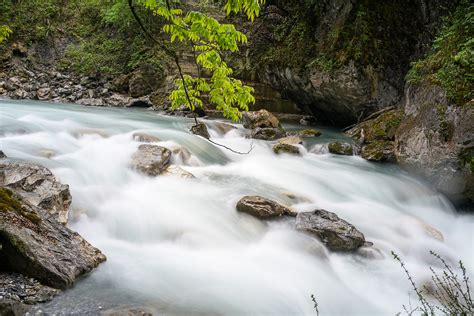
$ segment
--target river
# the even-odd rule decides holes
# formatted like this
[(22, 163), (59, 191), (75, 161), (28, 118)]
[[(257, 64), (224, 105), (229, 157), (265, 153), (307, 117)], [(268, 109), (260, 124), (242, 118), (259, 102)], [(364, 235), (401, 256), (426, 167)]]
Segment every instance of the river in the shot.
[[(252, 142), (255, 147), (249, 155), (238, 155), (215, 146), (188, 132), (192, 119), (165, 116), (142, 109), (99, 108), (28, 101), (4, 101), (0, 102), (0, 148), (11, 158), (33, 161), (47, 166), (64, 183), (69, 184), (73, 198), (68, 225), (106, 254), (108, 261), (53, 301), (37, 308), (48, 314), (63, 315), (94, 315), (105, 309), (123, 304), (145, 306), (161, 314), (242, 315), (315, 315), (310, 295), (315, 294), (321, 315), (395, 315), (410, 300), (416, 306), (416, 299), (400, 266), (389, 254), (393, 250), (401, 256), (416, 281), (422, 283), (430, 278), (429, 266), (440, 267), (428, 251), (433, 250), (454, 264), (462, 258), (471, 276), (474, 271), (473, 235), (474, 215), (458, 214), (447, 199), (393, 165), (370, 163), (358, 157), (311, 153), (311, 148), (345, 136), (329, 129), (321, 128), (324, 136), (308, 141), (307, 150), (302, 156), (274, 155), (270, 142), (247, 139), (242, 125), (224, 135), (220, 134), (214, 121), (207, 121), (213, 140), (238, 150), (247, 151)], [(322, 208), (334, 212), (357, 227), (374, 246), (364, 254), (331, 253), (312, 237), (293, 230), (294, 218), (289, 217), (267, 222), (236, 212), (235, 204), (243, 195), (258, 194), (289, 205), (298, 212)], [(129, 168), (130, 157), (140, 144), (131, 137), (137, 131), (160, 137), (159, 145), (170, 148), (186, 147), (192, 155), (186, 159), (174, 156), (172, 161), (195, 175), (195, 179), (160, 176), (153, 178), (139, 174)]]

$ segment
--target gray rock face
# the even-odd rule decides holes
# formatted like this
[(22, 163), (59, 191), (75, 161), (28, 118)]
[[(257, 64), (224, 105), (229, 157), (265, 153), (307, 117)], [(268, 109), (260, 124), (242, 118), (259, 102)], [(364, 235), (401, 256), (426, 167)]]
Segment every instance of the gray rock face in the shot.
[(351, 224), (340, 218), (334, 213), (322, 209), (311, 212), (303, 212), (297, 214), (295, 227), (298, 230), (306, 232), (316, 237), (324, 243), (330, 250), (337, 251), (354, 251), (364, 245), (365, 241), (365, 236)]
[(198, 135), (204, 138), (209, 139), (210, 137), (207, 127), (204, 123), (199, 123), (197, 124), (192, 126), (191, 128), (191, 132), (196, 135)]
[(277, 117), (273, 115), (273, 114), (266, 110), (262, 109), (263, 110), (256, 111), (242, 112), (242, 121), (243, 127), (248, 129), (265, 128), (277, 128), (281, 127), (280, 123)]
[(260, 196), (245, 196), (239, 200), (236, 206), (237, 211), (249, 214), (256, 217), (264, 219), (276, 217), (284, 215), (296, 216), (295, 212), (288, 208), (274, 201), (265, 198)]
[(473, 203), (474, 197), (474, 109), (472, 105), (457, 106), (449, 102), (442, 88), (428, 83), (424, 83), (418, 86), (408, 87), (405, 108), (405, 115), (397, 132), (395, 153), (398, 163), (404, 168), (427, 179), (437, 189), (446, 195), (455, 203)]
[(354, 150), (353, 145), (348, 143), (342, 142), (335, 142), (328, 144), (328, 148), (329, 152), (333, 154), (344, 155), (352, 155), (354, 154)]
[(144, 144), (139, 146), (137, 151), (132, 155), (132, 159), (131, 164), (133, 168), (145, 174), (152, 176), (156, 176), (160, 174), (168, 167), (171, 155), (171, 151), (166, 148), (160, 146)]
[(63, 184), (52, 174), (50, 170), (40, 165), (29, 163), (14, 163), (6, 161), (0, 163), (0, 186), (11, 188), (21, 195), (24, 199), (35, 206), (48, 210), (50, 215), (61, 224), (66, 224), (68, 219), (68, 210), (72, 199), (68, 185)]
[(71, 285), (80, 276), (90, 271), (107, 259), (100, 251), (92, 246), (78, 234), (72, 231), (49, 216), (46, 210), (40, 209), (9, 189), (1, 188), (0, 193), (1, 206), (0, 217), (0, 242), (2, 246), (0, 254), (0, 260), (6, 268), (36, 279), (46, 285), (56, 288), (65, 288)]

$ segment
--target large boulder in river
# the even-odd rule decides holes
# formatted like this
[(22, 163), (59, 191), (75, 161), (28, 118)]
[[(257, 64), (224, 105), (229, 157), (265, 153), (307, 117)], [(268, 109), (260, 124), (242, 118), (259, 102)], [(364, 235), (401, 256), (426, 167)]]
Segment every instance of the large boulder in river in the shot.
[(263, 109), (262, 110), (256, 111), (242, 112), (242, 121), (243, 127), (248, 129), (265, 128), (277, 128), (281, 127), (280, 123), (277, 117), (268, 111)]
[(401, 122), (403, 116), (403, 112), (394, 107), (390, 107), (372, 114), (362, 122), (350, 129), (347, 134), (357, 140), (361, 146), (360, 156), (368, 161), (387, 162), (395, 162), (395, 136)]
[(351, 224), (340, 218), (334, 213), (321, 209), (310, 212), (302, 212), (297, 214), (296, 221), (296, 229), (310, 234), (316, 237), (324, 243), (330, 250), (337, 251), (354, 251), (365, 244), (365, 236)]
[(276, 202), (260, 196), (245, 196), (239, 200), (236, 206), (237, 211), (249, 214), (256, 217), (264, 219), (267, 218), (271, 218), (280, 216), (285, 215), (295, 216), (297, 214), (290, 209)]
[(80, 276), (90, 271), (107, 259), (100, 251), (92, 246), (78, 234), (58, 222), (49, 215), (47, 211), (32, 204), (18, 194), (6, 188), (0, 188), (0, 242), (1, 246), (0, 255), (0, 261), (2, 268), (8, 271), (15, 271), (36, 279), (46, 285), (56, 288), (65, 288), (71, 285)]
[(168, 167), (171, 156), (171, 151), (168, 149), (160, 146), (144, 144), (139, 146), (137, 151), (132, 155), (132, 159), (131, 164), (134, 169), (151, 176), (156, 176), (160, 174)]
[(18, 193), (27, 201), (35, 206), (48, 210), (49, 214), (60, 223), (66, 224), (68, 217), (68, 210), (72, 199), (68, 185), (63, 184), (52, 174), (50, 170), (40, 165), (29, 163), (17, 163), (6, 161), (0, 162), (0, 186), (10, 188)]

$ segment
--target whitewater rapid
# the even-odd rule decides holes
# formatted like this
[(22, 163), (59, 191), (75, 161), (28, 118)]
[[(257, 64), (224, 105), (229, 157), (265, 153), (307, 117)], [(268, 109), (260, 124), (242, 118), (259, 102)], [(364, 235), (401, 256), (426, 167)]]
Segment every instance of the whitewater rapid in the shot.
[[(417, 303), (402, 269), (389, 253), (393, 250), (401, 256), (417, 282), (423, 283), (430, 278), (429, 266), (439, 267), (428, 251), (435, 251), (453, 263), (462, 258), (471, 276), (474, 271), (474, 215), (457, 214), (445, 197), (391, 165), (371, 163), (360, 158), (311, 153), (311, 148), (345, 136), (323, 128), (323, 137), (308, 141), (304, 156), (274, 155), (270, 142), (251, 140), (244, 137), (247, 131), (240, 126), (223, 136), (213, 121), (207, 121), (213, 140), (244, 152), (253, 144), (254, 148), (249, 155), (239, 155), (223, 150), (188, 132), (192, 119), (163, 116), (151, 111), (87, 107), (27, 101), (4, 101), (0, 103), (0, 148), (10, 158), (32, 161), (45, 165), (64, 183), (69, 184), (73, 198), (69, 225), (106, 254), (108, 261), (52, 302), (39, 308), (50, 314), (94, 315), (105, 309), (120, 305), (142, 305), (162, 314), (241, 315), (315, 315), (310, 294), (316, 295), (321, 315), (393, 315), (402, 310), (402, 304)], [(293, 229), (294, 217), (265, 222), (235, 211), (235, 204), (243, 195), (258, 194), (281, 202), (300, 212), (322, 208), (334, 212), (357, 227), (374, 246), (363, 255), (328, 252), (320, 242)], [(136, 131), (156, 136), (163, 141), (157, 144), (171, 149), (185, 146), (192, 155), (189, 160), (173, 156), (173, 163), (194, 174), (194, 179), (160, 176), (153, 178), (139, 174), (129, 168), (130, 157), (140, 144), (132, 136)]]

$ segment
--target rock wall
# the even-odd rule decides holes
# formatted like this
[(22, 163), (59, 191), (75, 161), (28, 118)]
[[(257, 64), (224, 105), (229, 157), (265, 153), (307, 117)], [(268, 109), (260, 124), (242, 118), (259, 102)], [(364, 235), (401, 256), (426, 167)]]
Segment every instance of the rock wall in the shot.
[(242, 72), (250, 77), (269, 84), (280, 92), (284, 96), (294, 101), (303, 109), (311, 112), (323, 122), (333, 125), (346, 126), (382, 108), (398, 104), (403, 100), (404, 78), (410, 66), (410, 61), (419, 57), (429, 49), (441, 19), (456, 2), (439, 0), (399, 1), (326, 0), (315, 3), (296, 1), (269, 1), (260, 19), (254, 24), (249, 24), (251, 46), (247, 54), (251, 67)]
[(414, 86), (408, 86), (406, 90), (405, 115), (396, 135), (396, 148), (395, 153), (399, 164), (411, 172), (422, 176), (437, 189), (448, 196), (454, 203), (474, 203), (474, 105), (472, 101), (464, 106), (457, 106), (447, 100), (445, 92), (441, 87), (427, 82)]

